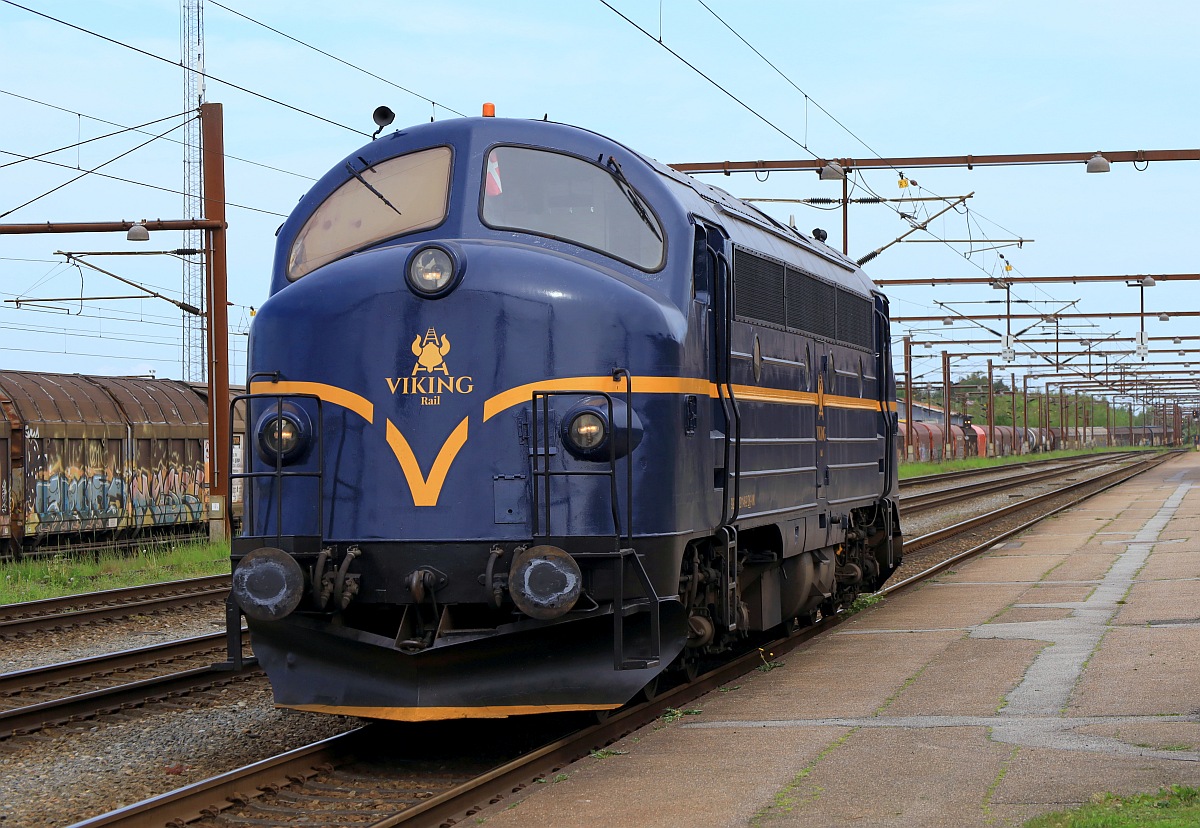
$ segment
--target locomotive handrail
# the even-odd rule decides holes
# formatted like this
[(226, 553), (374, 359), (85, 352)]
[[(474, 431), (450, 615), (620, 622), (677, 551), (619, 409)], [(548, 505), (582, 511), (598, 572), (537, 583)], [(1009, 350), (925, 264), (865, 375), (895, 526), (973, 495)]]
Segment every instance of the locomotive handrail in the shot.
[[(721, 321), (716, 327), (718, 353), (715, 358), (718, 371), (715, 383), (725, 419), (723, 447), (722, 508), (720, 526), (730, 525), (740, 517), (741, 447), (741, 426), (740, 413), (732, 383), (732, 347), (731, 340), (734, 311), (732, 291), (732, 272), (726, 256), (709, 245), (709, 249), (718, 264), (715, 295), (719, 298)], [(731, 509), (729, 492), (731, 441), (733, 445), (733, 505)], [(730, 438), (731, 426), (734, 433), (732, 442)]]
[[(533, 512), (532, 535), (537, 536), (552, 536), (551, 513), (551, 490), (550, 481), (551, 477), (592, 476), (609, 476), (611, 505), (616, 550), (620, 551), (623, 535), (632, 543), (632, 525), (628, 526), (628, 534), (623, 530), (620, 518), (618, 493), (616, 483), (616, 440), (609, 437), (608, 469), (571, 469), (550, 470), (549, 398), (555, 396), (604, 396), (606, 403), (609, 424), (613, 422), (614, 408), (611, 393), (594, 390), (572, 390), (532, 391), (533, 422), (531, 430)], [(544, 487), (545, 531), (541, 528), (542, 505), (538, 496), (538, 478), (542, 478)], [(542, 445), (545, 449), (543, 465), (539, 467), (539, 445), (537, 437), (539, 419), (542, 426)], [(629, 474), (626, 496), (631, 524), (632, 504), (632, 473)], [(631, 396), (626, 403), (627, 412), (631, 411)], [(631, 414), (627, 419), (627, 435), (631, 424)], [(627, 394), (631, 393), (627, 382)]]
[[(313, 478), (317, 479), (317, 536), (324, 538), (324, 506), (323, 502), (324, 454), (323, 447), (324, 429), (322, 400), (316, 394), (261, 392), (236, 395), (230, 402), (230, 417), (234, 416), (237, 406), (244, 402), (247, 410), (245, 437), (243, 471), (229, 474), (229, 480), (254, 480), (262, 478), (275, 478), (278, 482), (275, 488), (275, 546), (282, 545), (283, 481), (290, 478)], [(254, 471), (253, 424), (249, 415), (252, 401), (275, 397), (275, 409), (277, 416), (282, 417), (284, 398), (309, 398), (316, 402), (317, 416), (315, 453), (317, 457), (317, 469), (313, 471), (283, 471), (283, 455), (277, 453), (273, 468), (261, 471)], [(255, 499), (251, 485), (245, 485), (243, 492), (243, 536), (266, 537), (270, 534), (250, 534), (255, 524)], [(229, 469), (233, 468), (233, 446), (231, 441), (229, 448)], [(269, 374), (262, 372), (254, 376)]]
[[(536, 537), (552, 537), (551, 477), (607, 476), (609, 480), (610, 505), (614, 531), (614, 549), (610, 552), (574, 552), (573, 556), (579, 558), (607, 558), (613, 560), (614, 668), (619, 669), (637, 669), (658, 665), (661, 652), (661, 599), (658, 594), (633, 544), (632, 510), (633, 494), (632, 461), (626, 458), (626, 521), (622, 525), (617, 480), (616, 434), (610, 432), (607, 469), (550, 469), (550, 398), (558, 396), (604, 396), (608, 422), (613, 423), (615, 409), (611, 393), (594, 390), (566, 390), (544, 391), (534, 390), (531, 396), (532, 413), (531, 434), (533, 514), (532, 536)], [(627, 658), (625, 654), (624, 617), (628, 610), (636, 610), (642, 599), (626, 603), (624, 593), (625, 564), (631, 562), (634, 573), (646, 594), (645, 602), (650, 613), (650, 652), (646, 658)], [(632, 378), (625, 368), (613, 368), (612, 375), (614, 382), (624, 375), (626, 416), (625, 433), (628, 442), (632, 431)], [(544, 489), (544, 508), (539, 494)], [(544, 531), (542, 517), (543, 507), (545, 512)], [(539, 444), (539, 421), (542, 440)]]

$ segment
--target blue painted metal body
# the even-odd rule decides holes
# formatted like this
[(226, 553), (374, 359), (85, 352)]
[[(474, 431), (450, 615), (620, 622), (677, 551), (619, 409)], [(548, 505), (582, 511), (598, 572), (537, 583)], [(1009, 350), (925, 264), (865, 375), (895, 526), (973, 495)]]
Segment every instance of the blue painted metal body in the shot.
[[(248, 349), (251, 412), (247, 424), (260, 424), (286, 405), (312, 433), (307, 449), (279, 476), (252, 434), (245, 535), (234, 542), (234, 563), (261, 546), (281, 546), (305, 566), (315, 604), (282, 621), (250, 621), (255, 644), (283, 705), (392, 718), (487, 715), (620, 704), (682, 652), (702, 577), (687, 559), (708, 551), (723, 520), (749, 540), (740, 566), (763, 580), (739, 585), (743, 629), (779, 623), (780, 569), (800, 560), (832, 584), (834, 553), (868, 517), (887, 572), (899, 556), (893, 451), (894, 408), (885, 301), (853, 262), (716, 189), (687, 178), (602, 136), (558, 123), (485, 118), (429, 123), (379, 138), (337, 165), (307, 193), (279, 232), (271, 294), (255, 318)], [(564, 239), (489, 227), (480, 217), (489, 153), (496, 145), (548, 149), (599, 166), (639, 194), (666, 242), (662, 265), (649, 271)], [(440, 145), (452, 150), (446, 219), (435, 226), (367, 246), (289, 281), (289, 252), (311, 215), (352, 178), (346, 168), (367, 169), (406, 153)], [(730, 265), (736, 260), (810, 278), (876, 328), (853, 340), (798, 334), (794, 328), (745, 317), (730, 300)], [(549, 541), (579, 558), (589, 603), (550, 623), (522, 619), (503, 601), (503, 572), (515, 549)], [(635, 449), (612, 465), (572, 455), (560, 438), (566, 415), (586, 393), (629, 401), (643, 431)], [(452, 253), (462, 273), (457, 286), (437, 298), (418, 297), (404, 278), (412, 254), (433, 241)], [(649, 617), (663, 617), (659, 657), (613, 670), (613, 614), (628, 615), (630, 648), (655, 649)], [(631, 544), (649, 582), (602, 555)], [(556, 659), (542, 644), (574, 637), (581, 647)], [(535, 413), (530, 397), (538, 389), (565, 393), (547, 399), (548, 419)], [(600, 472), (586, 477), (538, 477), (537, 469)], [(813, 588), (814, 601), (833, 595), (829, 586)]]

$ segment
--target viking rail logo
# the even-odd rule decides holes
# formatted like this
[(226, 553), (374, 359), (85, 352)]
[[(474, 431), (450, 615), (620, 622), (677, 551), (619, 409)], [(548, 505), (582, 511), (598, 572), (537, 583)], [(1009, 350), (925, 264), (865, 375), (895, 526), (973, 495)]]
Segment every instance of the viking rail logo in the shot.
[(450, 352), (451, 344), (448, 335), (439, 336), (435, 329), (430, 327), (423, 336), (417, 334), (412, 342), (411, 351), (417, 358), (410, 376), (385, 378), (393, 395), (400, 394), (420, 397), (421, 406), (441, 405), (441, 394), (469, 394), (474, 390), (473, 378), (469, 376), (452, 376), (445, 361), (445, 356)]

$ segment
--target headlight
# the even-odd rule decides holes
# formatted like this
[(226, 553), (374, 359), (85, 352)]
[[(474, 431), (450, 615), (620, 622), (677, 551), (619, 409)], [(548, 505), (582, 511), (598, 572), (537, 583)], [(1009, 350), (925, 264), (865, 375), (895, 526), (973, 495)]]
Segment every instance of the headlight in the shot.
[(575, 417), (571, 422), (568, 431), (568, 437), (575, 447), (582, 450), (589, 451), (597, 448), (603, 443), (607, 433), (607, 429), (604, 421), (598, 414), (591, 412), (583, 412)]
[(264, 445), (270, 453), (286, 455), (294, 450), (299, 440), (299, 430), (294, 422), (284, 417), (276, 417), (269, 421), (264, 428), (263, 437)]
[(278, 462), (286, 464), (297, 460), (307, 447), (309, 430), (306, 426), (307, 418), (297, 411), (285, 410), (281, 413), (277, 410), (272, 410), (260, 419), (257, 431), (259, 452), (265, 461), (274, 466)]
[(455, 262), (450, 253), (439, 247), (430, 246), (419, 249), (410, 257), (407, 269), (407, 281), (414, 291), (423, 296), (435, 296), (445, 291), (453, 282), (455, 275)]
[(642, 425), (637, 413), (629, 410), (623, 401), (603, 396), (589, 396), (582, 399), (564, 415), (560, 429), (561, 440), (568, 452), (580, 459), (595, 462), (607, 462), (611, 457), (620, 458), (625, 456), (640, 444), (643, 434)]

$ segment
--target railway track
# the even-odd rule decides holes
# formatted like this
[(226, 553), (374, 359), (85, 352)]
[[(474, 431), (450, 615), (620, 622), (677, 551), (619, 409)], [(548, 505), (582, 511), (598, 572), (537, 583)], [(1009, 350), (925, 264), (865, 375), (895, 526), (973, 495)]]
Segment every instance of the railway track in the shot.
[[(228, 593), (229, 575), (213, 576), (62, 597), (40, 601), (0, 606), (0, 638), (47, 630), (60, 629), (143, 613), (158, 612), (224, 599)], [(902, 507), (908, 515), (939, 507), (951, 500), (980, 495), (1069, 474), (1073, 471), (1095, 465), (1099, 460), (1094, 454), (1073, 458), (1034, 461), (1000, 468), (992, 467), (911, 478), (901, 482)], [(904, 496), (903, 491), (946, 481), (962, 480), (992, 474), (992, 479), (971, 484), (962, 484)], [(1104, 462), (1116, 462), (1143, 452), (1103, 454), (1099, 459)], [(998, 478), (993, 475), (1015, 470)], [(1038, 470), (1048, 465), (1053, 467), (1047, 470)]]
[[(81, 722), (103, 714), (134, 708), (262, 676), (253, 658), (247, 658), (237, 669), (214, 666), (214, 662), (223, 662), (227, 647), (227, 635), (222, 632), (0, 675), (0, 740), (36, 732), (51, 727)], [(243, 647), (249, 643), (248, 631), (242, 630)]]
[[(175, 825), (255, 825), (292, 822), (312, 826), (369, 825), (374, 827), (453, 825), (533, 785), (550, 780), (564, 765), (595, 752), (663, 715), (677, 714), (692, 700), (763, 665), (762, 650), (755, 648), (688, 683), (667, 689), (649, 701), (630, 705), (599, 724), (578, 728), (578, 721), (544, 719), (560, 729), (542, 744), (459, 782), (465, 766), (442, 762), (440, 770), (432, 773), (429, 762), (421, 767), (372, 764), (375, 744), (421, 743), (416, 726), (408, 731), (384, 724), (371, 725), (76, 824), (73, 828), (86, 828)], [(883, 595), (900, 592), (1034, 524), (1168, 460), (1172, 455), (1166, 452), (1052, 492), (910, 540), (905, 547), (928, 555), (941, 544), (956, 543), (956, 548), (916, 573), (883, 590)], [(798, 649), (842, 623), (848, 614), (839, 614), (776, 641), (756, 642), (776, 656)], [(512, 726), (508, 738), (529, 728), (524, 723)], [(474, 745), (490, 741), (473, 735)]]
[[(1072, 458), (1067, 461), (1051, 461), (1051, 468), (1041, 469), (1042, 463), (1029, 465), (1016, 473), (974, 482), (958, 482), (943, 488), (905, 494), (905, 488), (912, 489), (924, 484), (962, 478), (948, 478), (942, 475), (931, 476), (937, 479), (932, 482), (926, 478), (918, 478), (908, 481), (907, 488), (902, 481), (900, 503), (902, 514), (907, 516), (945, 506), (948, 502), (957, 501), (1062, 477), (1068, 477), (1086, 470), (1090, 471), (1100, 464), (1110, 465), (1138, 457), (1139, 453), (1118, 453), (1101, 457)], [(1002, 470), (993, 468), (987, 471), (994, 473)]]
[(951, 481), (964, 480), (1015, 470), (1039, 468), (1050, 465), (1068, 465), (1073, 463), (1106, 462), (1112, 459), (1122, 459), (1149, 453), (1145, 450), (1134, 451), (1092, 452), (1071, 456), (1015, 462), (909, 477), (900, 479), (901, 488), (915, 487)]
[(105, 620), (140, 614), (159, 613), (207, 602), (223, 601), (229, 592), (229, 575), (212, 576), (97, 592), (0, 606), (0, 638), (90, 624)]

